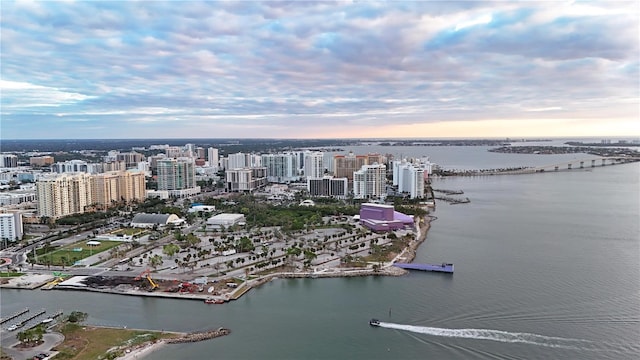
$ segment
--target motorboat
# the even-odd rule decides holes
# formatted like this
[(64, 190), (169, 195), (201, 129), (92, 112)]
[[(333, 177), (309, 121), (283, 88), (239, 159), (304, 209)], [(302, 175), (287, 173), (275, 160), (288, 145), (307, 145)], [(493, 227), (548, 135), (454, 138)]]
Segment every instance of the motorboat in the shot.
[(369, 325), (374, 326), (380, 326), (380, 321), (376, 319), (372, 319), (369, 321)]

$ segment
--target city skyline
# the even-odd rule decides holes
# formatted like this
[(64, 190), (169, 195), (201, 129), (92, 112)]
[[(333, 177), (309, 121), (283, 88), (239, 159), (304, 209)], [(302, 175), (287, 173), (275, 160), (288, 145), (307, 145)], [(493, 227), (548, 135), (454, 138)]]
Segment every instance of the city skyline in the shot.
[(604, 2), (554, 1), (524, 2), (403, 2), (261, 2), (247, 1), (213, 2), (72, 2), (46, 2), (17, 1), (2, 4), (0, 25), (1, 43), (1, 110), (0, 135), (2, 139), (193, 138), (402, 138), (640, 136), (640, 46), (639, 42), (640, 8), (636, 1)]

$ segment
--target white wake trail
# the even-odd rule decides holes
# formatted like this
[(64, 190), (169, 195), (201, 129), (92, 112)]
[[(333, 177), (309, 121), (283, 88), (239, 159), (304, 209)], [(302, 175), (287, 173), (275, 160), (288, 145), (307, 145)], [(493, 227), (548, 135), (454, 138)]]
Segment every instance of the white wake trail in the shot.
[(485, 329), (453, 329), (406, 325), (381, 322), (380, 327), (407, 331), (435, 336), (472, 339), (487, 340), (509, 343), (522, 343), (550, 347), (580, 350), (592, 341), (568, 338), (545, 336), (536, 334), (528, 333), (509, 332), (505, 331)]

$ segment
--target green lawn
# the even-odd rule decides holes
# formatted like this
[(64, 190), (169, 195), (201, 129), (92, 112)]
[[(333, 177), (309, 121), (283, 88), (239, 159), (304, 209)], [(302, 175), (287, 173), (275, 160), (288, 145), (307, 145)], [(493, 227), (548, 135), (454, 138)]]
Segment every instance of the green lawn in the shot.
[(114, 231), (110, 233), (116, 235), (120, 234), (127, 235), (132, 235), (130, 236), (141, 234), (146, 231), (144, 230), (146, 229), (134, 228), (123, 228)]
[(24, 273), (16, 272), (0, 272), (0, 277), (18, 277), (24, 275)]
[(62, 333), (65, 335), (65, 341), (56, 348), (60, 353), (53, 359), (71, 359), (80, 360), (113, 358), (105, 355), (109, 349), (119, 348), (113, 354), (122, 354), (125, 348), (148, 341), (154, 341), (163, 338), (177, 337), (180, 335), (175, 334), (150, 331), (131, 330), (110, 328), (101, 328), (86, 326), (80, 326), (72, 324), (76, 326), (66, 326)]
[(68, 266), (72, 265), (77, 261), (84, 259), (88, 257), (110, 249), (118, 245), (122, 244), (122, 242), (114, 241), (100, 241), (100, 245), (93, 246), (86, 245), (87, 240), (83, 240), (78, 242), (71, 244), (65, 246), (43, 254), (38, 253), (38, 264), (45, 264), (49, 263), (55, 266), (64, 265)]

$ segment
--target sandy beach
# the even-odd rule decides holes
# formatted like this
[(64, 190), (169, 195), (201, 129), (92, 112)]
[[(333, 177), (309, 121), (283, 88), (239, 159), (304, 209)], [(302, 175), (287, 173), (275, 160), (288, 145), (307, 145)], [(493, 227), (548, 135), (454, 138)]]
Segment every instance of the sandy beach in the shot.
[(145, 344), (141, 346), (135, 347), (137, 348), (128, 349), (123, 356), (118, 357), (116, 360), (130, 360), (141, 359), (153, 352), (164, 346), (165, 342), (162, 340), (152, 343)]

